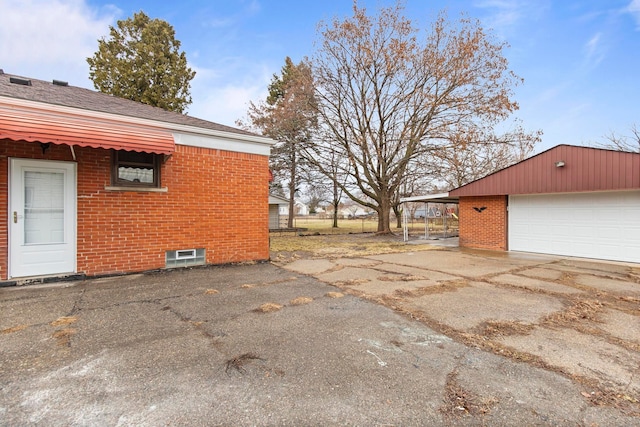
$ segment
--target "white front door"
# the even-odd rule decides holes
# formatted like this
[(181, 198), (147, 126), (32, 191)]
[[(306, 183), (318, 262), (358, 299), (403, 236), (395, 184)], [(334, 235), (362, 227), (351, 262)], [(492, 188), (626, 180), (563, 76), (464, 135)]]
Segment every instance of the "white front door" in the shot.
[(76, 163), (11, 158), (10, 163), (9, 220), (10, 241), (9, 248), (9, 278), (19, 277), (74, 273), (76, 269)]

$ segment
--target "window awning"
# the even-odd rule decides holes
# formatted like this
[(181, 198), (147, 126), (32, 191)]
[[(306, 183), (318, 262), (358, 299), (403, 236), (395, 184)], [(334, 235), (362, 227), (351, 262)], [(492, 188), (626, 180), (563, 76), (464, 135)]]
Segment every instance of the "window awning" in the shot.
[(30, 142), (36, 142), (75, 146), (121, 150), (162, 154), (172, 154), (175, 150), (175, 143), (171, 132), (149, 126), (118, 121), (35, 109), (12, 108), (0, 105), (0, 139), (22, 140)]

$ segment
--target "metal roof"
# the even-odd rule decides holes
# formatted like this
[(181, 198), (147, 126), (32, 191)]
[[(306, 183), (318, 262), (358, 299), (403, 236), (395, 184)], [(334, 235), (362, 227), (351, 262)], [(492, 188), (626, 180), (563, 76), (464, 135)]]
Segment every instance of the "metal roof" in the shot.
[(273, 205), (271, 204), (284, 205), (282, 206), (287, 205), (289, 204), (289, 200), (282, 197), (271, 194), (269, 194), (268, 204)]
[(414, 196), (399, 199), (401, 203), (408, 202), (418, 202), (441, 203), (458, 203), (460, 199), (456, 196), (452, 196), (448, 193), (429, 194), (431, 195)]
[(164, 154), (169, 154), (175, 151), (175, 145), (172, 133), (166, 130), (137, 124), (116, 122), (112, 120), (102, 119), (57, 112), (8, 105), (0, 100), (0, 139), (59, 144), (84, 147), (111, 149)]
[(504, 169), (500, 170), (485, 177), (450, 191), (448, 195), (457, 197), (472, 196), (564, 193), (577, 192), (627, 190), (640, 189), (640, 153), (625, 152), (596, 148), (565, 145), (559, 145)]

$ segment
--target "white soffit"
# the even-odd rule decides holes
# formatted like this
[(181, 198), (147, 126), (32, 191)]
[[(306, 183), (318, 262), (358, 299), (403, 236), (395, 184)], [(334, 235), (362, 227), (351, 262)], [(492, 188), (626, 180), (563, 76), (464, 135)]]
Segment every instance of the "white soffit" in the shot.
[(197, 135), (174, 132), (173, 137), (176, 144), (190, 146), (212, 149), (269, 156), (271, 149), (271, 144), (261, 142), (257, 142), (250, 139), (236, 139), (224, 138), (219, 136), (209, 135)]

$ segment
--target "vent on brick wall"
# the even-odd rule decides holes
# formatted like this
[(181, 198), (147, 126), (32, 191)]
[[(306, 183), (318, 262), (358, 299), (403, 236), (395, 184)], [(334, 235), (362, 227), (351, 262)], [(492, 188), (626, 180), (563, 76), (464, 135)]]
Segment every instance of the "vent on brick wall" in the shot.
[(204, 247), (197, 249), (187, 249), (166, 251), (166, 268), (183, 267), (198, 265), (204, 265), (206, 260)]

